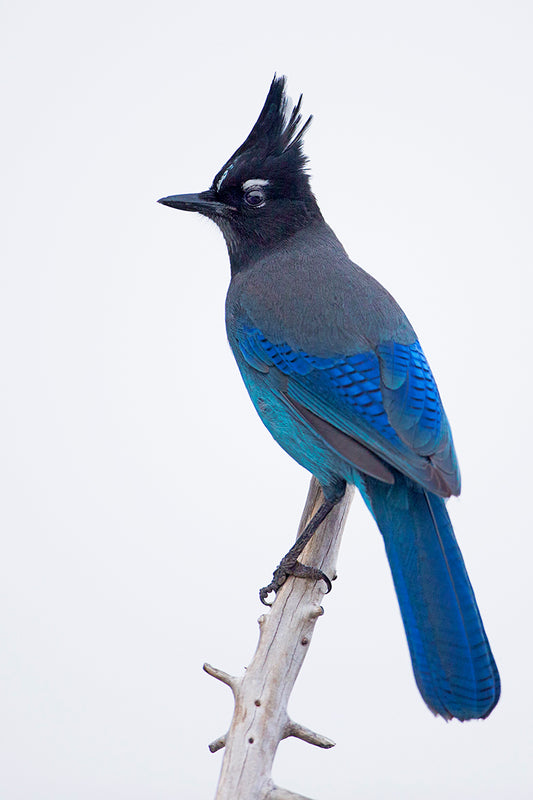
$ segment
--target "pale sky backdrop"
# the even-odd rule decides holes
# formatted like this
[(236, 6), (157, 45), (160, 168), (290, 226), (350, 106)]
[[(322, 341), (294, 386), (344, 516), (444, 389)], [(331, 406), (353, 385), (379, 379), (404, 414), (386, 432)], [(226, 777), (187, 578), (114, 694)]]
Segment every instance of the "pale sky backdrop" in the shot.
[(336, 740), (336, 748), (323, 752), (295, 740), (281, 743), (273, 774), (277, 783), (320, 800), (524, 799), (533, 797), (531, 380), (532, 152), (533, 7), (527, 0), (439, 2), (209, 2), (96, 0), (91, 2), (3, 2), (0, 30), (2, 145), (1, 323), (3, 404), (0, 594), (0, 797), (4, 800), (199, 800), (213, 797), (223, 754), (210, 755), (206, 745), (229, 725), (233, 706), (229, 690), (201, 672), (203, 660), (239, 675), (254, 653), (260, 607), (257, 593), (294, 537), (309, 478), (271, 439), (252, 409), (226, 342), (223, 315), (229, 267), (223, 239), (211, 222), (155, 204), (162, 195), (206, 189), (219, 168), (247, 135), (263, 104), (273, 73), (287, 74), (292, 98), (304, 91), (304, 111), (316, 117), (306, 139), (314, 189), (323, 212), (351, 255), (393, 292), (416, 327), (438, 381), (453, 428), (463, 475), (463, 495), (448, 504), (503, 680), (502, 700), (488, 721), (449, 725), (429, 713), (416, 689), (382, 540), (360, 498), (353, 504), (340, 556), (339, 574), (289, 706), (294, 718)]

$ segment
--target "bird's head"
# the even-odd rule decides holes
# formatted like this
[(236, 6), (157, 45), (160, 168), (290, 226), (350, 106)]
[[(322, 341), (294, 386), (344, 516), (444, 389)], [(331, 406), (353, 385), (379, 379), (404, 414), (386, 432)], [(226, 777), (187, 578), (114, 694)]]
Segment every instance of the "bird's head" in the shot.
[(233, 270), (237, 270), (321, 216), (315, 198), (310, 189), (302, 138), (311, 121), (311, 116), (303, 125), (300, 111), (302, 96), (290, 112), (285, 89), (285, 76), (273, 78), (265, 103), (257, 121), (244, 142), (218, 172), (210, 188), (202, 193), (170, 196), (160, 199), (160, 203), (178, 209), (197, 212), (213, 220), (223, 232), (228, 248)]

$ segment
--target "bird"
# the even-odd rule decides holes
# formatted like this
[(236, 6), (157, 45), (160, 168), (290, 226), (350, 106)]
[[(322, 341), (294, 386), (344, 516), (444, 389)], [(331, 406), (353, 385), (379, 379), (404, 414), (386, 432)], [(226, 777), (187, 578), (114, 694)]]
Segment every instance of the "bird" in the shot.
[(297, 561), (302, 549), (351, 483), (358, 488), (382, 535), (403, 620), (416, 683), (430, 711), (446, 719), (486, 719), (498, 702), (501, 681), (447, 510), (445, 500), (460, 493), (461, 479), (452, 434), (433, 375), (412, 325), (394, 298), (377, 280), (350, 259), (336, 235), (324, 219), (312, 190), (302, 142), (313, 116), (302, 122), (302, 94), (294, 106), (286, 93), (286, 77), (275, 75), (259, 117), (246, 139), (221, 168), (207, 191), (163, 197), (158, 202), (175, 209), (197, 212), (217, 224), (224, 237), (229, 256), (231, 278), (226, 300), (226, 326), (229, 343), (248, 393), (264, 425), (281, 447), (320, 482), (324, 500), (295, 544), (277, 566), (271, 583), (259, 591), (265, 605), (289, 575), (331, 583), (324, 573)]

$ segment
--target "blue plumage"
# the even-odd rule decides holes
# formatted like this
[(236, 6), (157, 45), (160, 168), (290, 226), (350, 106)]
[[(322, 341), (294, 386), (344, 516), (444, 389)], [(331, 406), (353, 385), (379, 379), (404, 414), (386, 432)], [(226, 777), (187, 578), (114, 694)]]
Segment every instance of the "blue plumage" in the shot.
[[(299, 399), (329, 422), (386, 458), (390, 467), (415, 450), (431, 456), (443, 441), (451, 443), (451, 436), (436, 384), (418, 340), (408, 346), (388, 342), (378, 345), (375, 351), (346, 356), (320, 357), (292, 349), (285, 343), (272, 344), (259, 330), (243, 326), (233, 348), (247, 386), (263, 421), (277, 440), (305, 467), (319, 476), (324, 487), (331, 481), (326, 471), (358, 486), (382, 533), (403, 618), (417, 685), (429, 708), (447, 719), (454, 717), (462, 720), (487, 716), (496, 703), (500, 692), (499, 677), (443, 499), (398, 471), (394, 470), (392, 486), (357, 470), (330, 444), (327, 454), (321, 451), (317, 465), (317, 443), (302, 428), (306, 423), (284, 398)], [(457, 462), (452, 448), (449, 467), (452, 471)], [(260, 383), (254, 377), (254, 373), (262, 375)]]
[(382, 533), (406, 632), (417, 685), (427, 704), (433, 712), (448, 719), (454, 717), (461, 720), (486, 717), (498, 701), (500, 690), (499, 677), (462, 557), (442, 498), (419, 489), (397, 474), (394, 486), (388, 487), (371, 478), (365, 478), (364, 492), (371, 510)]
[(391, 419), (397, 420), (397, 425), (408, 438), (411, 445), (417, 452), (430, 454), (435, 451), (444, 414), (437, 386), (419, 342), (416, 342), (409, 346), (389, 342), (378, 345), (377, 349), (383, 365), (382, 374), (386, 395), (390, 399), (388, 411)]
[(427, 704), (434, 713), (463, 720), (486, 717), (496, 705), (500, 690), (499, 676), (445, 505), (445, 499), (460, 492), (460, 476), (451, 431), (432, 372), (411, 324), (395, 300), (375, 279), (351, 261), (320, 213), (306, 174), (300, 125), (299, 102), (287, 120), (283, 78), (274, 80), (260, 116), (249, 137), (220, 171), (208, 192), (164, 198), (165, 205), (200, 212), (214, 220), (223, 232), (229, 251), (232, 278), (226, 301), (226, 322), (229, 342), (255, 408), (271, 434), (287, 452), (319, 480), (326, 499), (301, 538), (281, 562), (269, 587), (261, 590), (261, 597), (278, 588), (289, 573), (314, 579), (326, 577), (297, 563), (297, 556), (317, 526), (343, 494), (347, 482), (357, 485), (383, 536), (407, 636), (416, 682)]
[[(244, 358), (248, 365), (265, 375), (275, 369), (287, 377), (285, 394), (369, 448), (388, 462), (438, 494), (450, 495), (450, 485), (458, 490), (460, 479), (449, 427), (432, 373), (418, 341), (406, 346), (388, 342), (376, 346), (375, 350), (343, 356), (318, 357), (292, 348), (285, 342), (273, 344), (258, 329), (242, 326), (234, 339), (230, 332), (230, 339), (238, 364)], [(440, 456), (443, 449), (447, 460), (440, 468), (449, 477), (446, 486), (442, 485), (441, 474), (437, 480), (425, 457), (435, 455)], [(279, 376), (273, 375), (262, 381), (263, 388), (270, 382), (273, 387), (279, 386)], [(354, 483), (351, 465), (343, 478)], [(310, 469), (299, 456), (299, 462)]]

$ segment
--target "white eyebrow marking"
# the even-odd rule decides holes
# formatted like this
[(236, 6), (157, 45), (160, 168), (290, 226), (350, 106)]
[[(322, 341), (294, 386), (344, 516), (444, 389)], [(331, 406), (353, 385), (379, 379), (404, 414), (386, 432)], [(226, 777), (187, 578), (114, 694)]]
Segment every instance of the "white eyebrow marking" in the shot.
[(250, 188), (254, 186), (264, 186), (269, 185), (269, 181), (264, 179), (257, 178), (255, 179), (250, 179), (246, 181), (242, 184), (242, 189), (245, 191)]
[(233, 164), (230, 164), (224, 171), (220, 178), (216, 184), (217, 192), (220, 191), (221, 186), (223, 182), (226, 178), (229, 172), (233, 167)]

